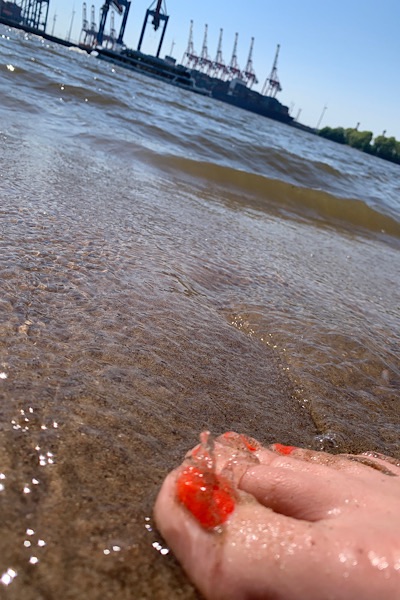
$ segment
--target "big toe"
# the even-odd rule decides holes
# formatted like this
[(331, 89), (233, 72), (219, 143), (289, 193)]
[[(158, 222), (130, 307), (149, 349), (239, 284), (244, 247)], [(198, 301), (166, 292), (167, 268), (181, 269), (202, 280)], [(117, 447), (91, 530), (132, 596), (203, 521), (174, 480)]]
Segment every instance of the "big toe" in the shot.
[(238, 492), (238, 500), (234, 510), (219, 529), (207, 529), (201, 526), (191, 513), (177, 500), (176, 483), (180, 470), (171, 473), (164, 482), (155, 504), (154, 515), (158, 529), (190, 579), (208, 600), (241, 600), (247, 598), (283, 598), (282, 591), (287, 583), (282, 577), (282, 571), (276, 568), (277, 553), (284, 555), (286, 545), (289, 551), (296, 538), (304, 536), (307, 523), (275, 512), (267, 507), (263, 506), (252, 497), (244, 492)]

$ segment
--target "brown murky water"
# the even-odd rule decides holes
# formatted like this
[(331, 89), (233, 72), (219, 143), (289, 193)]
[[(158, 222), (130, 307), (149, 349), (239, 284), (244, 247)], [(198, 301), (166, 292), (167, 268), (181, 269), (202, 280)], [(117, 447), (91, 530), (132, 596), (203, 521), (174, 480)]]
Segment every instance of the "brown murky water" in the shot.
[[(399, 457), (399, 267), (397, 238), (374, 233), (373, 226), (333, 225), (322, 208), (317, 216), (276, 206), (277, 188), (255, 185), (251, 178), (231, 169), (236, 186), (227, 186), (227, 173), (210, 168), (210, 178), (185, 168), (187, 159), (165, 160), (172, 143), (163, 130), (143, 131), (145, 117), (133, 123), (127, 108), (125, 118), (109, 90), (92, 109), (99, 116), (95, 129), (89, 127), (82, 103), (70, 97), (56, 105), (52, 76), (41, 66), (42, 88), (23, 69), (32, 54), (39, 58), (50, 52), (62, 79), (68, 76), (78, 89), (85, 76), (102, 78), (102, 86), (108, 91), (108, 68), (86, 58), (66, 56), (64, 49), (44, 49), (17, 36), (3, 42), (2, 52), (19, 49), (20, 72), (11, 85), (42, 97), (40, 129), (30, 113), (38, 107), (20, 104), (8, 121), (2, 120), (1, 226), (0, 455), (0, 596), (11, 600), (173, 598), (198, 597), (153, 526), (152, 505), (165, 474), (179, 462), (204, 428), (217, 433), (233, 428), (269, 444), (274, 441), (341, 452), (374, 449)], [(179, 138), (179, 124), (191, 108), (174, 104), (177, 122), (169, 125), (177, 147), (190, 146), (192, 155), (208, 153), (203, 141)], [(228, 138), (230, 112), (202, 105), (203, 98), (187, 101), (198, 103), (199, 132), (206, 109), (212, 123), (221, 123), (223, 140)], [(153, 83), (119, 72), (120, 84), (136, 86), (163, 119)], [(271, 129), (284, 147), (286, 127), (258, 119)], [(161, 87), (171, 107), (176, 92)], [(1, 117), (10, 107), (4, 101)]]

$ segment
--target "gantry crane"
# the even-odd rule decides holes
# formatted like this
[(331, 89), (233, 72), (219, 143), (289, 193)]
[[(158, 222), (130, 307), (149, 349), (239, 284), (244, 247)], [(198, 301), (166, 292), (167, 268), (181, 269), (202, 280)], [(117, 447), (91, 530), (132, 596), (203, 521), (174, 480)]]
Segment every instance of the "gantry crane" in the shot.
[(82, 27), (80, 41), (82, 43), (86, 43), (87, 32), (89, 31), (89, 24), (87, 18), (87, 7), (86, 2), (83, 2), (82, 9)]
[(197, 54), (194, 49), (193, 38), (193, 19), (190, 22), (190, 27), (188, 43), (187, 47), (182, 59), (182, 64), (189, 68), (196, 68), (199, 58)]
[(89, 23), (87, 16), (87, 5), (84, 1), (82, 8), (82, 28), (80, 36), (80, 44), (86, 47), (93, 47), (96, 43), (98, 31), (96, 21), (95, 7), (93, 4), (91, 7), (91, 18)]
[(155, 9), (152, 9), (155, 3), (155, 2), (147, 9), (138, 45), (137, 50), (140, 52), (145, 32), (147, 25), (148, 19), (151, 15), (153, 17), (152, 24), (155, 31), (157, 31), (162, 21), (163, 23), (163, 28), (160, 40), (157, 51), (156, 56), (159, 57), (167, 26), (169, 18), (166, 12), (166, 8), (164, 0), (156, 0), (157, 4)]
[(252, 61), (252, 57), (254, 42), (254, 37), (252, 37), (250, 47), (248, 58), (246, 66), (242, 73), (242, 76), (246, 84), (251, 88), (253, 85), (259, 83), (254, 70)]
[(215, 60), (214, 60), (212, 65), (212, 69), (210, 73), (213, 77), (218, 77), (223, 80), (225, 79), (229, 72), (229, 71), (223, 59), (222, 52), (222, 46), (223, 30), (221, 27), (220, 31), (217, 51)]
[(209, 73), (209, 72), (212, 67), (213, 62), (210, 57), (208, 53), (208, 46), (207, 42), (208, 30), (208, 26), (206, 23), (205, 28), (203, 42), (201, 53), (199, 58), (198, 63), (199, 70), (205, 73)]
[(238, 33), (235, 33), (234, 45), (231, 60), (228, 68), (229, 74), (232, 78), (236, 78), (241, 79), (242, 75), (241, 70), (238, 64), (237, 57), (237, 55)]
[(99, 29), (97, 35), (97, 42), (100, 47), (103, 44), (104, 32), (108, 13), (111, 6), (116, 9), (119, 14), (124, 16), (123, 17), (120, 30), (116, 43), (122, 45), (123, 43), (123, 37), (125, 30), (128, 16), (131, 4), (131, 0), (105, 0), (105, 1), (101, 9), (101, 17)]
[(266, 80), (262, 89), (262, 94), (267, 96), (276, 97), (278, 92), (283, 91), (278, 77), (277, 70), (277, 63), (280, 49), (280, 45), (278, 43), (277, 47), (272, 69), (270, 75)]
[(20, 4), (22, 20), (23, 24), (33, 29), (45, 32), (46, 31), (49, 6), (49, 0), (22, 0)]

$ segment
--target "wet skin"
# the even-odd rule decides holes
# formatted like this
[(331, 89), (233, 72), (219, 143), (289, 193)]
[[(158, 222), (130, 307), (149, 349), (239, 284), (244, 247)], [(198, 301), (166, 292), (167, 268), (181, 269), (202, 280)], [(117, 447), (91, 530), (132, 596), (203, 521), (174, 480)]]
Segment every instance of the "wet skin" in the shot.
[(200, 445), (188, 454), (182, 466), (168, 475), (157, 498), (154, 513), (157, 526), (189, 577), (207, 599), (351, 600), (358, 598), (365, 600), (398, 600), (400, 596), (400, 464), (393, 459), (370, 453), (354, 456), (328, 454), (276, 444), (267, 448), (244, 436), (229, 432), (213, 441), (203, 432)]

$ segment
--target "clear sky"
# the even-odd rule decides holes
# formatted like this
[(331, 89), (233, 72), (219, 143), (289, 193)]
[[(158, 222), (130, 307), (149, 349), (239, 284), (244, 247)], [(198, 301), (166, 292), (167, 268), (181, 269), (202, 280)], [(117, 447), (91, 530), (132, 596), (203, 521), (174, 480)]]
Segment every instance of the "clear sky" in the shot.
[[(166, 0), (165, 4), (170, 17), (161, 56), (172, 53), (180, 62), (187, 46), (191, 18), (194, 22), (194, 47), (197, 53), (201, 52), (205, 24), (208, 24), (208, 50), (212, 59), (216, 56), (219, 32), (223, 27), (223, 55), (225, 62), (230, 62), (235, 33), (239, 33), (238, 54), (239, 67), (244, 68), (248, 57), (251, 37), (255, 38), (252, 63), (260, 83), (254, 88), (260, 90), (271, 70), (277, 44), (280, 44), (278, 74), (283, 90), (277, 96), (280, 101), (290, 107), (292, 116), (297, 117), (300, 109), (299, 121), (313, 127), (319, 125), (354, 127), (360, 122), (359, 130), (370, 130), (377, 136), (385, 130), (387, 136), (395, 136), (400, 142), (400, 2), (396, 0), (273, 0)], [(82, 1), (50, 0), (50, 5), (47, 32), (66, 38), (71, 28), (71, 39), (78, 41), (82, 26)], [(152, 0), (132, 0), (124, 41), (129, 48), (136, 48), (146, 9), (152, 5)], [(155, 33), (149, 23), (142, 51), (155, 54), (160, 32)], [(87, 0), (89, 20), (91, 6), (95, 5), (97, 25), (102, 0)], [(116, 13), (115, 24), (118, 33), (121, 19)], [(111, 19), (109, 14), (106, 32)]]

